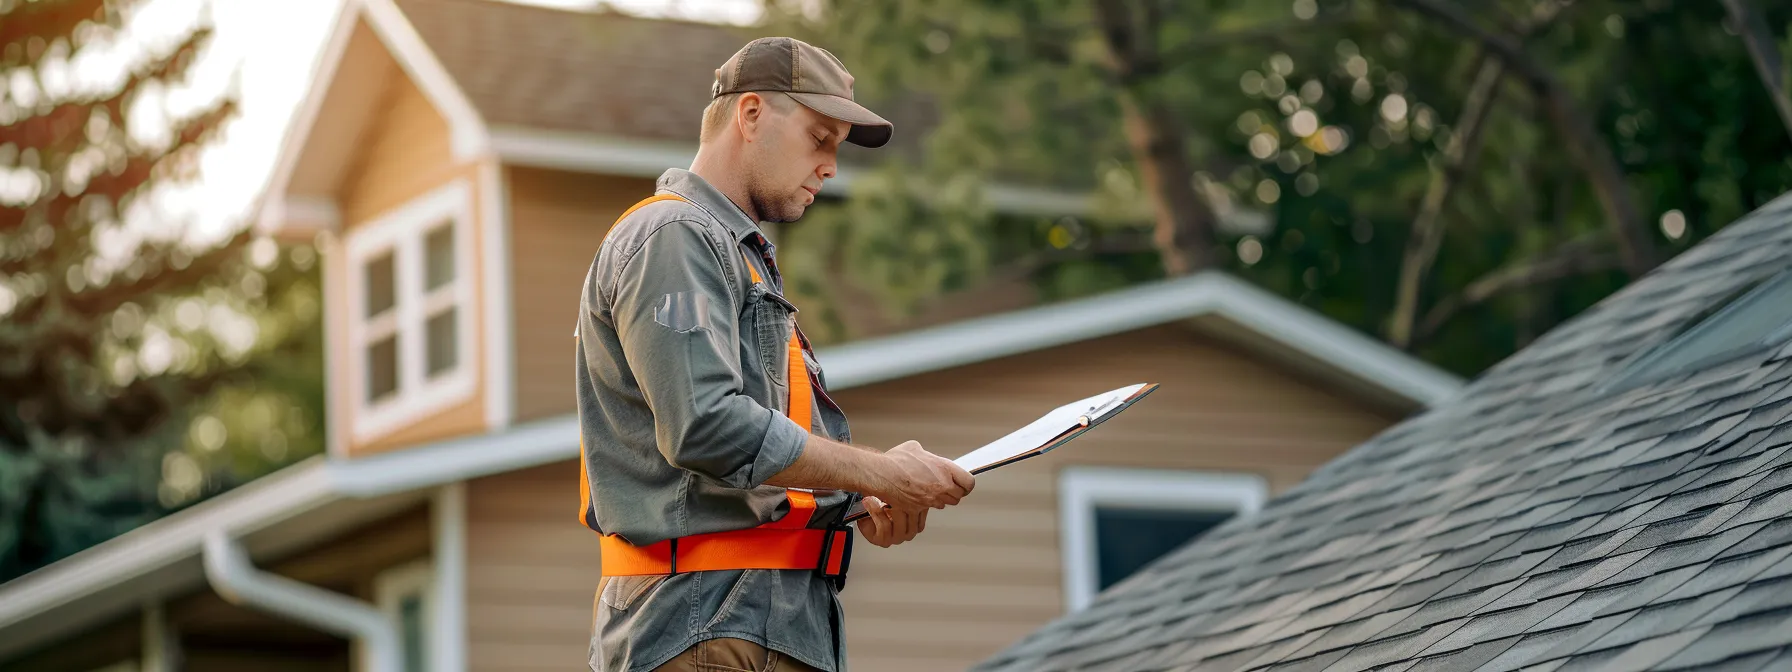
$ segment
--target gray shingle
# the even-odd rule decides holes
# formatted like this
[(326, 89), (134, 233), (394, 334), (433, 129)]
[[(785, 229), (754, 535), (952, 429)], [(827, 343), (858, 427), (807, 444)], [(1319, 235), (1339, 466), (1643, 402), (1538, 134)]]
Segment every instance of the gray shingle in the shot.
[(1420, 413), (1338, 458), (1250, 517), (1235, 518), (1101, 596), (1091, 608), (1064, 618), (987, 662), (982, 669), (1021, 670), (1111, 669), (1446, 670), (1478, 668), (1485, 672), (1727, 667), (1742, 672), (1792, 667), (1792, 505), (1792, 356), (1744, 358), (1613, 394), (1598, 389), (1636, 354), (1663, 342), (1739, 286), (1792, 265), (1792, 195), (1724, 230), (1493, 367), (1449, 404)]
[(1707, 666), (1741, 654), (1775, 649), (1792, 643), (1792, 609), (1782, 608), (1764, 612), (1760, 612), (1718, 624), (1695, 641), (1680, 649), (1671, 657), (1663, 661), (1662, 666), (1670, 668)]

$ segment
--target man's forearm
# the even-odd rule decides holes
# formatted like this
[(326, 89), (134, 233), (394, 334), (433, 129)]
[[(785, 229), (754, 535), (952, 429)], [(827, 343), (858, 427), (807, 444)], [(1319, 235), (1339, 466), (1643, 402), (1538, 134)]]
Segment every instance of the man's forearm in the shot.
[(787, 467), (767, 480), (767, 484), (783, 487), (844, 490), (858, 492), (881, 491), (887, 484), (888, 458), (879, 451), (838, 442), (810, 433), (805, 443), (801, 455)]

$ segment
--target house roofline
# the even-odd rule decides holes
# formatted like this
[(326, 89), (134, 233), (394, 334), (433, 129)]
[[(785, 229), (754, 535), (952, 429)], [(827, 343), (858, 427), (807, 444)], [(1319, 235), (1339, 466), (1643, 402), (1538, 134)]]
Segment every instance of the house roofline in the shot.
[[(1298, 305), (1216, 270), (1081, 299), (1016, 311), (820, 350), (832, 390), (858, 387), (1170, 323), (1211, 316), (1231, 322), (1253, 334), (1417, 405), (1436, 405), (1454, 395), (1464, 385), (1460, 379)], [(206, 531), (222, 528), (240, 535), (280, 524), (344, 499), (369, 500), (408, 495), (446, 484), (573, 459), (578, 451), (577, 417), (567, 415), (514, 426), (504, 431), (455, 439), (349, 461), (311, 458), (0, 586), (0, 656), (14, 654), (31, 644), (9, 632), (36, 615), (199, 555)]]
[(920, 374), (1193, 318), (1216, 316), (1366, 383), (1421, 406), (1435, 405), (1455, 394), (1463, 385), (1462, 379), (1342, 325), (1317, 313), (1222, 272), (1209, 271), (1175, 279), (1160, 281), (1087, 298), (957, 322), (880, 339), (850, 343), (820, 353), (833, 386), (858, 386)]
[(340, 227), (340, 211), (332, 201), (311, 196), (290, 196), (288, 192), (293, 175), (315, 128), (326, 99), (346, 54), (358, 21), (365, 20), (388, 53), (441, 116), (449, 123), (451, 154), (457, 162), (471, 160), (488, 152), (492, 139), (482, 115), (392, 0), (344, 0), (328, 39), (312, 69), (307, 90), (283, 136), (265, 200), (254, 220), (262, 232), (290, 232), (294, 229), (328, 230)]

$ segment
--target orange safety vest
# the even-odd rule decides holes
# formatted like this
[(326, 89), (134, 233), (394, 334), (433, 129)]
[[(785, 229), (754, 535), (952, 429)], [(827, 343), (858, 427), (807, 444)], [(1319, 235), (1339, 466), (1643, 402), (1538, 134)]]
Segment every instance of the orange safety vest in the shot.
[[(843, 577), (850, 557), (851, 531), (846, 528), (806, 529), (817, 506), (812, 491), (789, 489), (784, 491), (791, 508), (783, 518), (754, 528), (695, 535), (667, 540), (645, 546), (634, 546), (614, 533), (600, 536), (602, 576), (668, 575), (683, 572), (740, 569), (814, 569), (829, 577)], [(787, 415), (807, 432), (812, 426), (813, 388), (804, 356), (803, 342), (794, 327), (789, 342)], [(580, 524), (594, 524), (582, 435), (580, 443)], [(685, 200), (674, 194), (658, 194), (639, 202), (623, 213), (617, 223), (645, 205), (666, 200)], [(743, 253), (753, 283), (764, 281), (753, 262)]]

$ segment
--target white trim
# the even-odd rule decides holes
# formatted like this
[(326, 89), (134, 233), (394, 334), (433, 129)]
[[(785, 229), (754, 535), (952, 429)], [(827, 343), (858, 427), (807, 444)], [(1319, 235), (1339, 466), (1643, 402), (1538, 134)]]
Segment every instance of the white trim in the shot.
[(208, 531), (204, 541), (204, 563), (206, 577), (218, 594), (228, 602), (292, 620), (323, 631), (354, 639), (360, 651), (360, 669), (364, 672), (402, 672), (402, 652), (396, 626), (371, 605), (341, 594), (258, 569), (251, 563), (244, 548), (223, 529)]
[(432, 505), (433, 548), (434, 570), (433, 627), (431, 631), (431, 653), (433, 665), (429, 668), (438, 672), (463, 672), (467, 669), (466, 584), (466, 489), (464, 483), (454, 482), (440, 487), (435, 494)]
[(1109, 468), (1105, 467), (1069, 467), (1060, 472), (1058, 482), (1059, 512), (1064, 588), (1068, 610), (1074, 612), (1087, 607), (1096, 595), (1099, 581), (1094, 510), (1100, 506), (1237, 512), (1242, 517), (1259, 511), (1267, 497), (1267, 485), (1263, 478), (1254, 474)]
[(1216, 315), (1346, 373), (1422, 405), (1434, 405), (1454, 395), (1464, 384), (1456, 377), (1298, 305), (1219, 272), (1211, 271), (1181, 278), (1157, 282), (1087, 298), (964, 321), (884, 338), (850, 343), (820, 351), (831, 388), (854, 387), (1029, 352), (1210, 314)]
[(402, 600), (409, 595), (416, 595), (420, 600), (421, 614), (424, 638), (422, 653), (424, 657), (422, 669), (440, 670), (435, 661), (438, 657), (437, 648), (441, 644), (438, 630), (439, 624), (436, 616), (437, 590), (434, 563), (429, 559), (422, 559), (381, 571), (373, 579), (374, 603), (395, 630), (402, 670), (409, 667), (403, 644)]
[(577, 456), (579, 430), (576, 416), (571, 414), (512, 427), (505, 431), (446, 440), (422, 447), (388, 452), (330, 464), (331, 482), (338, 491), (351, 496), (370, 497), (451, 483), (543, 465)]
[(494, 154), (506, 164), (530, 167), (648, 178), (658, 178), (667, 168), (689, 166), (696, 155), (697, 145), (674, 141), (663, 141), (518, 127), (498, 126), (491, 129), (491, 146)]
[(260, 231), (267, 233), (278, 233), (286, 237), (301, 237), (321, 231), (339, 231), (341, 224), (341, 211), (336, 202), (328, 198), (281, 193), (271, 198), (261, 209), (257, 223)]
[(481, 206), (481, 269), (483, 303), (480, 307), (483, 325), (486, 419), (488, 429), (505, 428), (512, 422), (514, 414), (515, 358), (513, 343), (514, 317), (512, 306), (512, 281), (510, 259), (509, 197), (502, 167), (495, 159), (487, 159), (478, 166), (479, 196)]
[(365, 19), (370, 29), (398, 65), (449, 124), (451, 154), (458, 163), (487, 154), (492, 141), (483, 117), (392, 0), (344, 0), (327, 42), (312, 69), (309, 88), (284, 135), (268, 191), (267, 203), (256, 216), (257, 225), (270, 232), (289, 223), (282, 219), (291, 213), (313, 218), (328, 212), (302, 202), (295, 211), (286, 202), (292, 176), (316, 127), (326, 98), (341, 66), (359, 20)]
[[(348, 276), (346, 289), (349, 372), (367, 372), (366, 351), (369, 343), (395, 329), (399, 362), (398, 388), (394, 395), (369, 404), (366, 375), (356, 375), (353, 380), (332, 382), (351, 394), (354, 419), (351, 431), (355, 441), (367, 441), (474, 395), (478, 383), (475, 306), (474, 224), (471, 185), (462, 178), (421, 196), (349, 233), (345, 242)], [(452, 303), (456, 312), (456, 366), (450, 371), (432, 378), (425, 372), (427, 357), (426, 322), (438, 304)], [(423, 286), (425, 263), (424, 239), (428, 231), (445, 220), (454, 228), (455, 276), (448, 286), (427, 291)], [(371, 319), (365, 316), (365, 263), (387, 253), (393, 254), (397, 302), (394, 310)]]
[(369, 25), (391, 52), (401, 67), (450, 124), (452, 154), (457, 161), (469, 160), (485, 152), (491, 140), (483, 120), (474, 106), (403, 14), (390, 0), (349, 0), (363, 6)]
[(258, 217), (258, 224), (270, 232), (282, 226), (278, 213), (285, 198), (294, 172), (322, 109), (323, 104), (353, 36), (355, 24), (360, 18), (359, 0), (345, 0), (338, 9), (337, 17), (329, 38), (313, 65), (307, 91), (283, 135), (276, 165), (269, 184), (269, 205), (273, 206), (273, 214), (266, 208)]

